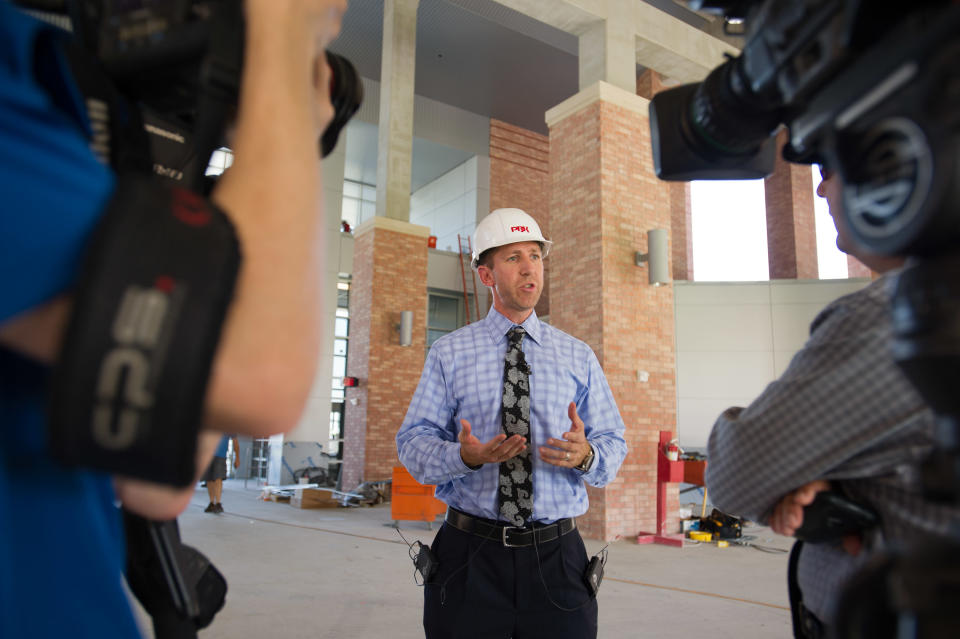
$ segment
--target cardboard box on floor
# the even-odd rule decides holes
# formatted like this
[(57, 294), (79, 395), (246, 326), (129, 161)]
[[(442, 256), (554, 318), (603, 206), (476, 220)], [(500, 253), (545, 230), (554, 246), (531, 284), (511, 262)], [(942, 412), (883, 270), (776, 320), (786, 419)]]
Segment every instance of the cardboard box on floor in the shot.
[(299, 508), (333, 508), (340, 505), (331, 491), (309, 488), (294, 491), (290, 501), (291, 506)]

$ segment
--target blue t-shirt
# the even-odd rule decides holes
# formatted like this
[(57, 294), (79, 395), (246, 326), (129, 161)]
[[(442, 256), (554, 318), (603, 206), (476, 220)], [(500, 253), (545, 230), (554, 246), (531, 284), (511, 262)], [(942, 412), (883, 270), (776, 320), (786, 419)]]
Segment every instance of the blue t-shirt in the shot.
[[(0, 637), (54, 637), (91, 638), (140, 636), (122, 585), (125, 551), (122, 526), (108, 475), (63, 467), (50, 458), (44, 412), (48, 368), (0, 347)], [(85, 134), (88, 127), (82, 101), (55, 46), (62, 33), (20, 13), (4, 0), (0, 0), (0, 323), (68, 291), (74, 283), (84, 247), (113, 189), (113, 177), (90, 152)]]
[(227, 455), (230, 437), (232, 436), (228, 435), (224, 435), (221, 439), (215, 452), (215, 457), (221, 457), (225, 458)]

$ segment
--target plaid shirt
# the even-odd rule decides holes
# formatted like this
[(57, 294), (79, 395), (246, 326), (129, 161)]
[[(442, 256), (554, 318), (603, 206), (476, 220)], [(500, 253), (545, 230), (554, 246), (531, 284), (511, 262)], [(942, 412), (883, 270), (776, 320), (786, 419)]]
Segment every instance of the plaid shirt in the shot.
[[(706, 481), (712, 501), (722, 510), (766, 523), (780, 497), (813, 480), (828, 479), (852, 500), (872, 507), (881, 515), (883, 540), (894, 543), (915, 541), (928, 534), (943, 535), (960, 520), (960, 508), (925, 501), (921, 492), (919, 467), (934, 445), (934, 417), (890, 356), (889, 276), (829, 304), (812, 322), (810, 339), (778, 380), (772, 382), (748, 408), (730, 408), (718, 418), (709, 437)], [(828, 624), (843, 582), (861, 563), (833, 546), (806, 544), (801, 555), (798, 576), (806, 607)]]
[[(613, 480), (627, 452), (623, 422), (596, 356), (586, 344), (538, 320), (535, 311), (522, 325), (527, 334), (521, 345), (531, 372), (531, 437), (534, 491), (533, 520), (544, 522), (581, 515), (589, 508), (584, 482), (600, 488)], [(436, 496), (449, 505), (478, 517), (499, 520), (497, 500), (498, 466), (491, 463), (473, 471), (462, 462), (458, 437), (461, 418), (470, 422), (473, 435), (484, 443), (503, 431), (500, 420), (506, 334), (514, 323), (492, 308), (485, 318), (436, 340), (428, 355), (419, 384), (396, 438), (400, 461), (420, 483), (437, 485)], [(574, 401), (596, 456), (589, 473), (550, 465), (541, 461), (536, 447), (545, 444), (547, 437), (559, 438), (572, 427), (567, 412), (570, 401)]]

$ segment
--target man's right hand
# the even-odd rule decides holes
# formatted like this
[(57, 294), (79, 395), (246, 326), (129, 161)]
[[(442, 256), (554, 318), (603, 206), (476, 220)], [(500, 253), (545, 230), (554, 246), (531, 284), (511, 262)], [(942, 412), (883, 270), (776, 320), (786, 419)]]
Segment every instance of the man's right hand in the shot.
[[(794, 536), (797, 530), (803, 525), (804, 517), (804, 508), (813, 502), (817, 494), (831, 489), (830, 483), (824, 480), (814, 480), (785, 495), (776, 505), (770, 519), (770, 527), (776, 533), (787, 536)], [(852, 556), (858, 555), (862, 546), (862, 540), (859, 535), (850, 534), (843, 537), (841, 543), (844, 550)]]
[(516, 456), (526, 448), (527, 443), (525, 438), (519, 435), (513, 435), (508, 438), (503, 432), (499, 434), (484, 444), (473, 435), (469, 421), (461, 419), (461, 430), (458, 437), (461, 446), (460, 455), (466, 465), (475, 468), (487, 463), (499, 463)]
[(819, 492), (830, 490), (830, 484), (823, 480), (815, 480), (785, 495), (776, 505), (770, 520), (770, 526), (773, 531), (784, 536), (793, 536), (798, 528), (803, 524), (803, 508), (811, 503)]

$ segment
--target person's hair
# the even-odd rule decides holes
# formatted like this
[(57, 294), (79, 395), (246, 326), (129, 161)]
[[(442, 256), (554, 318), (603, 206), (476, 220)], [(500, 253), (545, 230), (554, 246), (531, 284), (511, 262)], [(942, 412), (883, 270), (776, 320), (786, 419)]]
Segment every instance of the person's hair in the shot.
[(490, 269), (489, 261), (493, 253), (497, 247), (493, 247), (482, 252), (478, 257), (477, 262), (478, 266), (482, 265)]

